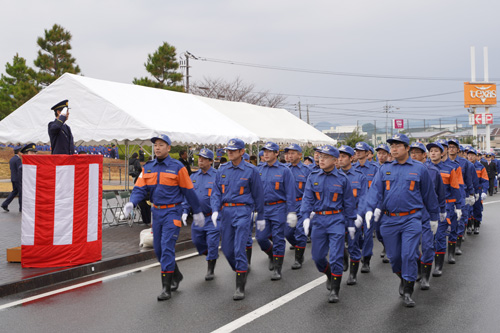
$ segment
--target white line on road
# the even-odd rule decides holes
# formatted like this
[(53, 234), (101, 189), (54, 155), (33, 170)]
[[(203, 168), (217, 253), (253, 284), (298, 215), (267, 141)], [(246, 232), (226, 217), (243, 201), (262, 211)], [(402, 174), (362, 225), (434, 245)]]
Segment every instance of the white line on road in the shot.
[(308, 283), (273, 301), (243, 316), (227, 324), (212, 332), (212, 333), (227, 332), (231, 332), (243, 326), (289, 302), (312, 289), (325, 282), (325, 277), (320, 277)]
[(500, 201), (491, 201), (493, 202), (488, 202), (482, 204), (485, 205), (495, 203), (499, 203)]
[[(24, 303), (31, 302), (36, 300), (54, 295), (75, 289), (112, 279), (140, 271), (142, 271), (161, 265), (158, 263), (154, 263), (118, 273), (107, 276), (101, 278), (95, 279), (67, 287), (55, 290), (35, 296), (26, 298), (16, 301), (2, 305), (0, 305), (0, 310), (3, 310), (12, 307), (20, 305)], [(199, 255), (196, 252), (176, 258), (176, 261), (187, 259)]]

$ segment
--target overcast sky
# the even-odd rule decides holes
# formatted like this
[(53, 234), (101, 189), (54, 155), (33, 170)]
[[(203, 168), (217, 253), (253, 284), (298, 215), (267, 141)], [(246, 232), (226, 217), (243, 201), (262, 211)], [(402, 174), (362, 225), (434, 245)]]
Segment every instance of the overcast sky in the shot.
[[(352, 124), (377, 121), (377, 127), (385, 125), (384, 101), (395, 107), (389, 118), (420, 119), (465, 115), (467, 110), (463, 108), (463, 80), (470, 80), (470, 46), (476, 46), (477, 80), (483, 80), (483, 45), (489, 48), (489, 80), (500, 79), (500, 44), (498, 35), (500, 30), (500, 1), (423, 0), (297, 1), (293, 0), (281, 1), (215, 1), (133, 1), (129, 0), (113, 1), (64, 1), (46, 0), (42, 1), (3, 1), (0, 40), (0, 71), (5, 73), (5, 62), (11, 62), (16, 53), (28, 60), (28, 64), (32, 66), (38, 50), (35, 40), (56, 22), (72, 33), (72, 53), (85, 76), (126, 83), (147, 74), (143, 65), (149, 53), (153, 53), (164, 41), (177, 48), (178, 54), (188, 51), (200, 58), (229, 60), (235, 62), (324, 72), (320, 74), (249, 67), (196, 60), (191, 61), (191, 83), (206, 77), (233, 80), (238, 76), (247, 83), (255, 84), (256, 89), (288, 95), (285, 108), (297, 115), (296, 103), (309, 104), (311, 123), (326, 121), (331, 123)], [(413, 79), (386, 79), (379, 76), (409, 77)], [(360, 76), (331, 75), (331, 73), (364, 74)], [(438, 96), (408, 100), (409, 97)], [(426, 80), (429, 78), (444, 78), (448, 80)]]

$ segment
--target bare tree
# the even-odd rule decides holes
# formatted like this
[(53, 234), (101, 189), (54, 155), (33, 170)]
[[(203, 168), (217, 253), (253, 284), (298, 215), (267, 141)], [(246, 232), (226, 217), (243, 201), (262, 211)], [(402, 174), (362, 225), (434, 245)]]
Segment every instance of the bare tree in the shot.
[(262, 106), (277, 108), (283, 105), (286, 97), (282, 95), (274, 95), (266, 91), (254, 92), (255, 84), (245, 84), (242, 79), (238, 77), (233, 82), (228, 82), (220, 78), (214, 79), (205, 77), (201, 82), (197, 82), (190, 86), (190, 93), (201, 96), (217, 99), (221, 99), (230, 101), (245, 102), (251, 104)]

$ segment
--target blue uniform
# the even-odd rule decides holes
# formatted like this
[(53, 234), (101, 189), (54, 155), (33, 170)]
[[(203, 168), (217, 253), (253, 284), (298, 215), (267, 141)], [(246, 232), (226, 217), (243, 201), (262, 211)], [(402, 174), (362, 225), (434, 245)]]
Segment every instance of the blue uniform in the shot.
[[(283, 164), (276, 160), (274, 164), (270, 165), (267, 163), (258, 167), (263, 186), (264, 202), (264, 217), (266, 221), (265, 229), (261, 231), (256, 230), (256, 238), (260, 246), (261, 250), (269, 254), (272, 252), (274, 257), (283, 257), (285, 252), (285, 231), (287, 212), (296, 212), (295, 180), (290, 170)], [(273, 243), (268, 240), (272, 236)]]
[[(343, 174), (336, 169), (334, 169), (328, 173), (323, 170), (315, 171), (309, 175), (304, 192), (301, 208), (301, 213), (302, 219), (308, 218), (313, 210), (316, 214), (311, 223), (312, 231), (311, 235), (312, 247), (312, 257), (315, 262), (317, 269), (321, 272), (325, 272), (329, 266), (333, 277), (338, 277), (342, 276), (343, 270), (343, 257), (344, 247), (345, 225), (346, 221), (353, 221), (356, 217), (356, 212), (355, 201), (349, 179)], [(329, 260), (325, 259), (329, 252)]]
[(19, 206), (19, 212), (22, 208), (22, 190), (21, 183), (22, 161), (19, 155), (15, 154), (9, 161), (9, 164), (11, 176), (11, 181), (13, 190), (8, 196), (1, 206), (6, 210), (16, 195), (18, 196)]
[(66, 118), (64, 115), (60, 115), (58, 120), (56, 119), (48, 124), (48, 131), (50, 139), (51, 144), (52, 154), (65, 154), (72, 155), (74, 152), (74, 140), (69, 126), (65, 124)]
[(232, 269), (238, 272), (246, 272), (248, 268), (247, 255), (246, 257), (245, 247), (251, 225), (251, 212), (255, 209), (260, 217), (264, 216), (264, 207), (262, 183), (257, 168), (251, 164), (247, 163), (242, 160), (236, 167), (231, 161), (221, 165), (217, 172), (211, 198), (211, 203), (212, 211), (220, 211), (221, 221), (221, 230), (222, 250)]
[[(346, 175), (350, 182), (353, 193), (356, 210), (356, 214), (362, 216), (365, 214), (364, 209), (365, 205), (366, 195), (368, 191), (368, 184), (366, 178), (362, 172), (351, 167), (350, 169), (346, 171), (341, 168), (340, 172)], [(353, 240), (348, 236), (348, 249), (351, 262), (359, 262), (361, 258), (361, 250), (359, 246), (359, 238), (361, 234), (361, 228), (356, 228), (355, 236)], [(346, 227), (353, 226), (351, 219), (350, 221), (346, 221)]]
[(422, 209), (426, 208), (432, 220), (439, 220), (439, 209), (436, 194), (427, 168), (421, 163), (408, 158), (402, 165), (396, 161), (382, 165), (374, 179), (367, 198), (367, 210), (373, 211), (378, 204), (386, 216), (380, 228), (388, 256), (394, 273), (401, 274), (401, 277), (407, 281), (416, 281), (417, 274), (418, 247), (422, 230)]
[[(474, 165), (478, 179), (479, 185), (478, 183), (477, 192), (480, 196), (483, 193), (487, 194), (489, 187), (489, 179), (487, 174), (486, 169), (483, 164), (479, 162), (475, 162)], [(478, 199), (473, 206), (473, 211), (472, 215), (474, 219), (478, 220), (480, 222), (482, 221), (482, 217), (483, 205), (481, 198)]]
[(300, 213), (300, 209), (303, 195), (307, 179), (312, 170), (301, 162), (299, 162), (296, 166), (290, 165), (289, 167), (294, 177), (295, 181), (295, 206), (294, 211), (297, 213), (298, 223), (296, 227), (292, 228), (287, 225), (285, 228), (285, 234), (286, 238), (291, 245), (297, 248), (305, 248), (307, 244), (307, 236), (305, 235), (301, 217)]
[[(210, 203), (216, 172), (214, 168), (210, 167), (205, 174), (201, 169), (195, 172), (190, 175), (194, 188), (200, 202), (201, 210), (205, 217), (205, 225), (202, 227), (196, 226), (193, 222), (192, 227), (192, 240), (196, 247), (200, 255), (206, 255), (206, 261), (213, 260), (218, 258), (218, 249), (220, 238), (220, 226), (215, 227), (211, 219), (212, 213), (212, 209)], [(186, 199), (183, 204), (183, 213), (188, 214), (191, 208)]]
[(200, 212), (200, 204), (192, 183), (184, 166), (178, 161), (168, 156), (161, 162), (157, 159), (147, 162), (143, 167), (142, 172), (137, 181), (131, 194), (130, 200), (135, 206), (143, 200), (149, 198), (152, 204), (152, 210), (153, 220), (152, 224), (154, 239), (153, 243), (156, 256), (161, 264), (162, 273), (173, 273), (175, 266), (175, 245), (181, 228), (182, 202), (186, 199), (195, 214)]

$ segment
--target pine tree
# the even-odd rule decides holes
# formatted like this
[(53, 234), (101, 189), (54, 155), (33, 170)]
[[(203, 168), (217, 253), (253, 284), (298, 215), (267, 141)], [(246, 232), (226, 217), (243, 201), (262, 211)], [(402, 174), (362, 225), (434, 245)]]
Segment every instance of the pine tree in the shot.
[(53, 82), (58, 78), (65, 73), (80, 74), (80, 69), (78, 65), (76, 65), (76, 59), (72, 57), (69, 51), (72, 49), (70, 43), (72, 36), (70, 32), (65, 30), (62, 26), (55, 24), (54, 25), (51, 30), (44, 30), (45, 34), (44, 38), (38, 36), (37, 43), (40, 48), (37, 59), (34, 62), (35, 66), (39, 68), (38, 76), (38, 80), (42, 86), (47, 86)]
[(145, 77), (138, 79), (134, 77), (133, 84), (151, 87), (164, 89), (184, 92), (184, 88), (182, 84), (183, 77), (182, 73), (176, 72), (179, 67), (179, 63), (176, 59), (176, 47), (169, 45), (166, 41), (152, 54), (148, 54), (147, 62), (144, 65), (147, 70), (155, 80)]
[(8, 63), (6, 65), (6, 75), (0, 75), (0, 119), (2, 119), (8, 115), (34, 96), (41, 90), (36, 80), (37, 75), (34, 69), (27, 66), (25, 59), (16, 54), (13, 59), (12, 64)]

